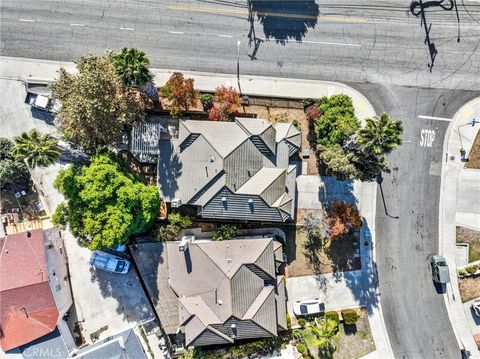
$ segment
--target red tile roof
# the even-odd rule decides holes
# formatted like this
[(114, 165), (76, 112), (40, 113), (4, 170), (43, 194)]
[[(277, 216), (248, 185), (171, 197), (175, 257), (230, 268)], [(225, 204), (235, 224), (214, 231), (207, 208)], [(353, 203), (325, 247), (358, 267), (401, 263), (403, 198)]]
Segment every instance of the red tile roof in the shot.
[(36, 229), (31, 231), (7, 236), (0, 239), (0, 345), (4, 352), (34, 340), (54, 330), (57, 322), (59, 314), (48, 281), (43, 233), (42, 229)]

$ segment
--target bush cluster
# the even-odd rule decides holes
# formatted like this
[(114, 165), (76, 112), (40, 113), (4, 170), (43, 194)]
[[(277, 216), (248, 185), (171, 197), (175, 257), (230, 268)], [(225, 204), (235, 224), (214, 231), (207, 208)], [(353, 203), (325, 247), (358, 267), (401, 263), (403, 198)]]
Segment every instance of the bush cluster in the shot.
[(306, 320), (303, 318), (299, 318), (297, 321), (299, 325), (303, 328), (306, 326)]
[(339, 316), (338, 312), (334, 311), (329, 311), (325, 313), (325, 318), (326, 320), (330, 319), (335, 321), (335, 322), (339, 323)]
[(352, 325), (357, 323), (359, 317), (357, 311), (353, 309), (346, 309), (341, 311), (342, 317), (345, 325)]
[(308, 356), (308, 350), (304, 343), (298, 343), (296, 347), (297, 351), (305, 357), (306, 356)]
[(479, 268), (477, 265), (472, 265), (466, 268), (465, 269), (468, 274), (475, 274)]

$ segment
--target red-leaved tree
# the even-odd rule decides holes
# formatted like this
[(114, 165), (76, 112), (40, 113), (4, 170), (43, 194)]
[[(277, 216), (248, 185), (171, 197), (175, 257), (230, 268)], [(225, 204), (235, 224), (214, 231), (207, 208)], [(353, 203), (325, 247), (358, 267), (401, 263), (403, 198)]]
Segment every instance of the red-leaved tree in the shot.
[(175, 118), (180, 116), (181, 112), (188, 110), (188, 106), (195, 106), (198, 93), (194, 89), (194, 79), (185, 79), (182, 73), (175, 71), (167, 82), (160, 90), (160, 96), (167, 99), (171, 102), (168, 107), (170, 111), (170, 115)]
[(234, 116), (238, 114), (241, 106), (242, 101), (240, 96), (238, 92), (232, 87), (221, 86), (216, 89), (214, 97), (214, 101), (216, 102), (216, 106), (212, 107), (209, 112), (209, 120), (216, 120), (225, 121), (232, 120)]
[(328, 214), (328, 218), (327, 222), (329, 227), (329, 234), (330, 238), (335, 238), (339, 236), (343, 235), (347, 233), (351, 230), (358, 230), (362, 224), (362, 220), (360, 215), (358, 211), (353, 204), (349, 205), (344, 201), (335, 201), (331, 203), (330, 209)]

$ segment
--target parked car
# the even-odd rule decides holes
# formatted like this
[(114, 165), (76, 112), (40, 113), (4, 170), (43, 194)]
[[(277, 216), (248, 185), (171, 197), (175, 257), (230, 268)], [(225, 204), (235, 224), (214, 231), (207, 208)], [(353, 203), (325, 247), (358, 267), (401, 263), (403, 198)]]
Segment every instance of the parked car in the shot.
[(53, 113), (57, 113), (61, 108), (62, 104), (61, 101), (52, 99), (47, 96), (28, 91), (24, 102), (34, 107), (46, 111)]
[(130, 267), (131, 263), (127, 260), (123, 258), (107, 253), (100, 251), (94, 251), (90, 257), (89, 264), (95, 267), (95, 268), (115, 273), (120, 273), (122, 274), (127, 273)]
[(320, 314), (324, 313), (325, 309), (325, 307), (324, 303), (320, 302), (318, 298), (313, 299), (300, 301), (295, 302), (293, 305), (293, 310), (295, 315), (298, 316), (306, 316)]
[(475, 314), (480, 317), (480, 298), (475, 300), (474, 300), (472, 304), (472, 308)]
[(448, 266), (444, 257), (440, 255), (433, 255), (430, 261), (432, 270), (432, 275), (434, 282), (444, 284), (450, 282), (449, 274), (449, 270)]

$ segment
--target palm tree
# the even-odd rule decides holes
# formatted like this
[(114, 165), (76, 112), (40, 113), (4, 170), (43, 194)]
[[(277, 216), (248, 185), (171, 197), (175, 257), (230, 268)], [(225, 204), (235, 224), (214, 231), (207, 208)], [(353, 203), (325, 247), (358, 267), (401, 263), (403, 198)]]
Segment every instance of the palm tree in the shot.
[(360, 129), (357, 134), (357, 142), (360, 146), (363, 152), (370, 153), (377, 155), (385, 155), (390, 153), (394, 149), (402, 143), (401, 136), (403, 132), (403, 126), (401, 121), (392, 120), (387, 113), (382, 113), (380, 117), (375, 116), (371, 119), (366, 119), (366, 125)]
[(134, 48), (123, 48), (122, 51), (112, 54), (113, 64), (119, 77), (120, 77), (124, 84), (128, 86), (133, 86), (142, 87), (152, 80), (152, 75), (148, 68), (150, 61), (146, 56), (145, 52), (139, 50)]
[(328, 318), (324, 318), (320, 321), (320, 325), (316, 325), (311, 327), (311, 329), (316, 336), (315, 345), (318, 346), (321, 352), (321, 357), (331, 358), (336, 348), (335, 342), (339, 335), (337, 328), (339, 324), (335, 320)]
[(58, 145), (58, 141), (47, 134), (40, 134), (34, 128), (31, 131), (22, 133), (21, 135), (14, 138), (15, 145), (12, 150), (14, 157), (19, 160), (25, 161), (28, 167), (33, 168), (37, 166), (47, 166), (54, 163), (59, 158), (60, 152)]

